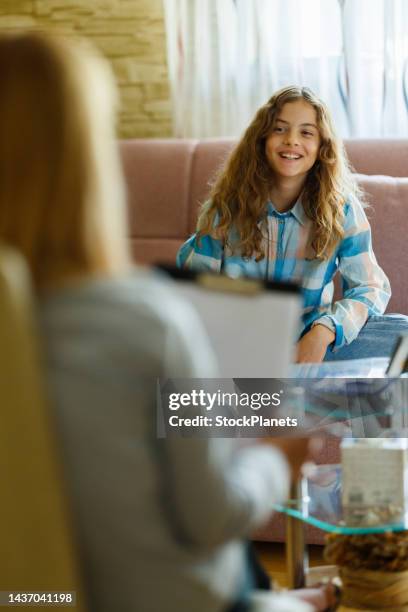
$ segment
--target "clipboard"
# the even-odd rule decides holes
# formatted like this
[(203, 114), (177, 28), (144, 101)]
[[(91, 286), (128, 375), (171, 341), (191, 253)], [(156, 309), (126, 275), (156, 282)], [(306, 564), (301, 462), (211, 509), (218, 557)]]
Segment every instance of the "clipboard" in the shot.
[(220, 274), (201, 272), (159, 264), (158, 268), (168, 274), (175, 282), (175, 290), (194, 307), (202, 320), (218, 362), (220, 378), (284, 378), (289, 376), (289, 369), (294, 357), (296, 344), (301, 330), (302, 294), (300, 286), (291, 282), (274, 282), (244, 277), (233, 278)]

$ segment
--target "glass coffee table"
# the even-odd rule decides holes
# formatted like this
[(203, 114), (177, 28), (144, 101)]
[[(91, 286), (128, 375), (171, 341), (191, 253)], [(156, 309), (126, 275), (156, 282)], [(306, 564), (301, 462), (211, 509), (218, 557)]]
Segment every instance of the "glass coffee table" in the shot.
[(383, 533), (389, 531), (402, 531), (408, 529), (408, 516), (395, 509), (390, 515), (390, 509), (382, 508), (373, 508), (368, 511), (360, 510), (344, 513), (341, 504), (341, 465), (322, 465), (316, 467), (313, 472), (292, 486), (291, 499), (284, 505), (275, 505), (275, 510), (286, 515), (286, 557), (289, 588), (301, 588), (305, 586), (308, 569), (308, 561), (304, 530), (306, 523), (329, 533), (335, 533), (348, 535), (355, 534)]

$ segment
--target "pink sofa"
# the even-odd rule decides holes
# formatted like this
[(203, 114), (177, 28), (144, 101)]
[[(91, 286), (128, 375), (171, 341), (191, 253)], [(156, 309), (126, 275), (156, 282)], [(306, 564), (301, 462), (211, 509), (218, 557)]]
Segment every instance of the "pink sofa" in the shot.
[[(160, 261), (173, 263), (180, 244), (194, 231), (199, 203), (206, 199), (209, 183), (217, 170), (229, 153), (234, 144), (232, 140), (131, 140), (121, 142), (121, 151), (128, 191), (130, 238), (135, 259), (140, 262), (150, 264)], [(408, 139), (395, 140), (356, 140), (346, 141), (346, 148), (351, 162), (358, 173), (360, 183), (367, 192), (371, 206), (368, 212), (373, 230), (373, 241), (376, 256), (391, 280), (393, 295), (387, 311), (408, 313), (408, 284), (407, 280), (408, 242)]]
[[(162, 262), (174, 263), (179, 245), (194, 231), (199, 203), (206, 199), (210, 183), (216, 171), (228, 155), (235, 142), (231, 140), (131, 140), (120, 144), (128, 192), (130, 239), (135, 260), (147, 264)], [(387, 311), (408, 313), (408, 191), (408, 139), (394, 140), (346, 140), (346, 148), (352, 165), (359, 174), (358, 179), (367, 194), (371, 207), (368, 212), (373, 231), (374, 250), (380, 263), (390, 278), (393, 294)], [(256, 535), (259, 539), (276, 541), (283, 539), (282, 518), (277, 517)], [(320, 459), (320, 463), (336, 463), (339, 459), (338, 440), (328, 440)], [(308, 541), (322, 543), (322, 534), (316, 530), (309, 529)]]

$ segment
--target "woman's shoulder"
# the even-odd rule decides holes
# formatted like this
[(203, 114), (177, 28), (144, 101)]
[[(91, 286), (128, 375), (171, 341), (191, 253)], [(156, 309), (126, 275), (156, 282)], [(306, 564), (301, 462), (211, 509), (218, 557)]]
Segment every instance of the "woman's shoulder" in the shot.
[(171, 283), (164, 275), (136, 266), (130, 273), (121, 277), (109, 279), (105, 278), (90, 280), (68, 286), (49, 294), (42, 300), (40, 309), (45, 317), (53, 318), (61, 317), (87, 321), (91, 324), (99, 320), (112, 323), (125, 327), (136, 320), (146, 322), (150, 321), (156, 325), (170, 325), (174, 320), (172, 313), (180, 309), (186, 310), (186, 303), (178, 296)]
[(197, 315), (190, 304), (179, 295), (173, 282), (163, 275), (137, 267), (131, 273), (121, 278), (91, 280), (53, 292), (39, 303), (39, 321), (47, 343), (59, 352), (62, 345), (71, 347), (73, 351), (78, 351), (78, 347), (91, 351), (96, 347), (115, 354), (119, 346), (122, 353), (126, 352), (129, 357), (145, 355), (148, 363), (149, 357), (156, 362), (161, 362), (171, 373), (179, 370), (169, 362), (177, 356), (180, 363), (180, 375), (190, 376), (194, 374), (194, 364), (190, 367), (189, 363), (194, 361), (194, 351), (193, 338), (203, 345), (203, 353), (207, 356), (207, 340)]

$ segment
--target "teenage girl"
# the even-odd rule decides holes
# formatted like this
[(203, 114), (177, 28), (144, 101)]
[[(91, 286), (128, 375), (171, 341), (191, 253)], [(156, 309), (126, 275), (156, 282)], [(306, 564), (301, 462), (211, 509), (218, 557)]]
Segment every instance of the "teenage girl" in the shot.
[[(342, 143), (336, 135), (328, 109), (308, 88), (286, 87), (277, 92), (258, 111), (215, 182), (208, 202), (203, 206), (198, 222), (197, 231), (180, 249), (177, 260), (179, 266), (225, 272), (234, 276), (241, 274), (264, 279), (299, 281), (304, 291), (303, 331), (298, 343), (297, 362), (304, 362), (390, 355), (398, 334), (408, 330), (408, 317), (400, 315), (383, 315), (391, 294), (389, 281), (377, 262), (372, 247), (370, 226), (361, 202), (361, 193), (350, 169)], [(333, 303), (333, 279), (337, 271), (342, 277), (343, 298)]]

